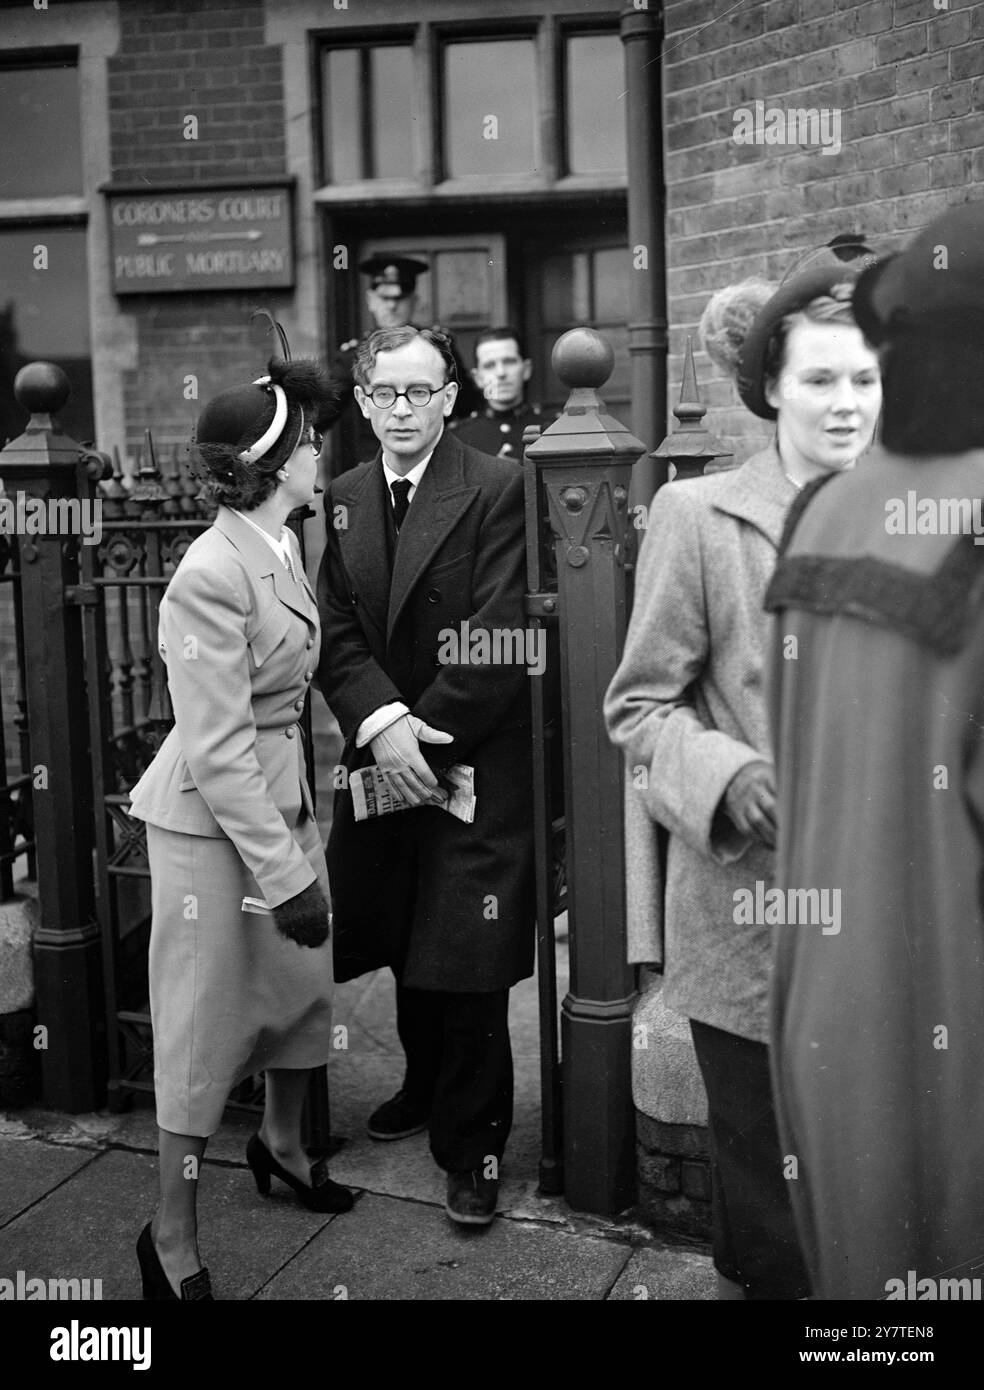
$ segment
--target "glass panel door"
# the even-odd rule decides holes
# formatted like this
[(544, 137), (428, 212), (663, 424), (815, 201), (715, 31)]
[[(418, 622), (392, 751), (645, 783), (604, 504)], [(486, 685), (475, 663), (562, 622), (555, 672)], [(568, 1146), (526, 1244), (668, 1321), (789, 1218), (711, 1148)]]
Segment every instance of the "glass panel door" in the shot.
[[(456, 416), (476, 408), (482, 402), (468, 375), (473, 363), (474, 342), (481, 329), (505, 323), (507, 302), (504, 239), (499, 233), (466, 234), (456, 237), (394, 238), (367, 240), (359, 246), (357, 263), (378, 252), (415, 258), (431, 266), (429, 272), (420, 276), (416, 284), (417, 306), (414, 321), (418, 327), (438, 326), (452, 337), (462, 378), (461, 409), (456, 409)], [(373, 327), (363, 295), (360, 305), (360, 333), (368, 332)]]
[(630, 254), (624, 241), (601, 241), (596, 238), (554, 246), (530, 247), (527, 268), (528, 331), (534, 370), (532, 395), (559, 409), (565, 401), (564, 388), (549, 365), (556, 339), (573, 326), (593, 327), (606, 337), (615, 351), (614, 371), (601, 393), (612, 414), (628, 425), (630, 413), (631, 385), (627, 329), (631, 266)]

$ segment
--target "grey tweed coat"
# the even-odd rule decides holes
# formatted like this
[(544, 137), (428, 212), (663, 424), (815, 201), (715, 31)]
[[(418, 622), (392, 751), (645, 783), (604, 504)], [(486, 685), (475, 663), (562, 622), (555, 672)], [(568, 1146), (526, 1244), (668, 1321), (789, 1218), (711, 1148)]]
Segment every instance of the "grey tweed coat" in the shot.
[(634, 605), (622, 660), (605, 698), (604, 713), (610, 736), (626, 753), (626, 843), (630, 961), (663, 963), (665, 1003), (685, 1016), (757, 1041), (767, 1042), (771, 928), (734, 924), (734, 891), (773, 881), (773, 853), (739, 833), (720, 807), (728, 782), (747, 763), (771, 758), (763, 684), (763, 660), (768, 627), (762, 601), (775, 564), (785, 516), (797, 492), (783, 473), (775, 446), (769, 446), (738, 469), (665, 485), (654, 498), (637, 568)]

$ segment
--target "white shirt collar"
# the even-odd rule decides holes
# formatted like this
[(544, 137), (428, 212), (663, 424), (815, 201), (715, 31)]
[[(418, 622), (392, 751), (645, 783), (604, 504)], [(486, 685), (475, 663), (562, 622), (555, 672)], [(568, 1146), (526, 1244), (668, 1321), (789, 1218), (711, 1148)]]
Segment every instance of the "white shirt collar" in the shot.
[(406, 474), (401, 475), (393, 471), (385, 461), (385, 453), (383, 457), (383, 466), (386, 483), (392, 498), (391, 483), (402, 480), (410, 482), (411, 486), (408, 495), (408, 500), (412, 500), (417, 488), (433, 454), (433, 450)]
[(236, 509), (230, 508), (232, 512), (259, 534), (267, 543), (292, 575), (294, 575), (293, 560), (289, 540), (289, 530), (285, 525), (282, 529), (280, 539), (276, 539), (258, 525), (246, 514)]

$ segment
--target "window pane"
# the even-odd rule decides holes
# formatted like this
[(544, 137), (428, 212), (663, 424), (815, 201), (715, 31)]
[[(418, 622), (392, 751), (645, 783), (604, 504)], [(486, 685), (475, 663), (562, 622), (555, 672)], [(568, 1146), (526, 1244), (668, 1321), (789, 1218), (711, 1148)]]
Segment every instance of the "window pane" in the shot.
[[(65, 431), (79, 440), (92, 440), (94, 431), (92, 401), (85, 229), (79, 228), (35, 229), (0, 232), (0, 438), (10, 439), (21, 433), (29, 418), (13, 397), (13, 380), (21, 366), (35, 359), (51, 360), (64, 368), (73, 392), (58, 420)], [(48, 270), (34, 269), (35, 248), (41, 244), (48, 249)]]
[(449, 43), (444, 50), (444, 101), (445, 163), (447, 176), (522, 174), (536, 173), (535, 158), (536, 94), (534, 70), (534, 46), (531, 40), (507, 40), (503, 41)]
[(581, 252), (562, 252), (544, 257), (541, 267), (541, 289), (544, 324), (560, 329), (579, 324), (587, 323), (591, 316), (588, 254)]
[(31, 69), (0, 68), (0, 195), (8, 199), (78, 193), (82, 191), (79, 93), (77, 68), (45, 66)]
[(325, 86), (324, 100), (325, 128), (324, 144), (326, 168), (324, 172), (326, 180), (338, 183), (357, 181), (363, 177), (360, 135), (361, 94), (360, 89), (360, 52), (356, 48), (330, 50), (326, 53), (324, 66)]
[(492, 316), (491, 268), (488, 263), (488, 253), (481, 250), (457, 250), (438, 253), (436, 259), (437, 302), (442, 326), (457, 327), (463, 324), (487, 326)]
[(375, 176), (381, 178), (411, 177), (413, 173), (412, 124), (414, 119), (412, 51), (409, 47), (384, 46), (374, 50), (372, 55), (373, 99), (373, 151)]
[(625, 77), (622, 44), (617, 35), (591, 34), (570, 37), (567, 41), (566, 119), (568, 162), (570, 173), (589, 173), (603, 171), (624, 171), (626, 167)]

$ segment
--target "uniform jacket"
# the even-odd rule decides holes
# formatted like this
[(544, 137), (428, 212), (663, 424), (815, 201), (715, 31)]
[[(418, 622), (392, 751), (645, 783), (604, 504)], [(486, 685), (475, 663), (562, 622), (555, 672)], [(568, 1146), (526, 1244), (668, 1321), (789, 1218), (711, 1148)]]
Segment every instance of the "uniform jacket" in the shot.
[[(626, 751), (628, 896), (630, 958), (635, 961), (664, 961), (666, 1004), (688, 1017), (761, 1042), (767, 1040), (770, 927), (735, 925), (734, 890), (772, 881), (773, 854), (740, 834), (722, 809), (722, 798), (732, 777), (749, 762), (770, 758), (763, 684), (763, 666), (767, 624), (763, 602), (794, 488), (784, 476), (775, 447), (769, 447), (736, 470), (671, 483), (656, 493), (639, 557), (634, 602), (623, 658), (606, 695), (604, 711), (611, 738)], [(659, 826), (669, 833), (661, 855)]]
[(471, 412), (467, 418), (451, 422), (450, 426), (461, 442), (488, 455), (515, 458), (519, 463), (523, 461), (523, 436), (527, 425), (536, 425), (543, 429), (551, 422), (552, 416), (543, 414), (540, 405), (523, 403), (514, 409), (500, 412), (489, 406)]
[(279, 905), (314, 881), (314, 871), (291, 833), (303, 808), (313, 816), (298, 722), (318, 654), (319, 626), (315, 600), (304, 573), (296, 540), (291, 536), (297, 584), (264, 540), (229, 509), (220, 507), (214, 524), (188, 547), (161, 601), (158, 645), (165, 661), (175, 723), (146, 772), (131, 791), (131, 813), (140, 820), (192, 835), (230, 838), (271, 906)]
[(400, 531), (391, 574), (385, 539), (389, 504), (380, 455), (334, 480), (326, 496), (327, 542), (317, 585), (322, 622), (321, 688), (346, 738), (343, 759), (348, 770), (371, 762), (371, 748), (355, 749), (357, 727), (379, 706), (399, 699), (430, 725), (453, 735), (454, 743), (425, 754), (436, 769), (457, 761), (474, 767), (477, 810), (474, 825), (465, 825), (438, 808), (418, 808), (355, 824), (348, 788), (338, 789), (329, 851), (338, 979), (390, 964), (409, 987), (479, 993), (507, 987), (532, 971), (532, 863), (529, 831), (531, 790), (528, 679), (525, 665), (441, 661), (449, 630), (524, 629), (525, 547), (522, 470), (513, 462), (488, 458), (462, 445), (446, 429), (436, 446)]

